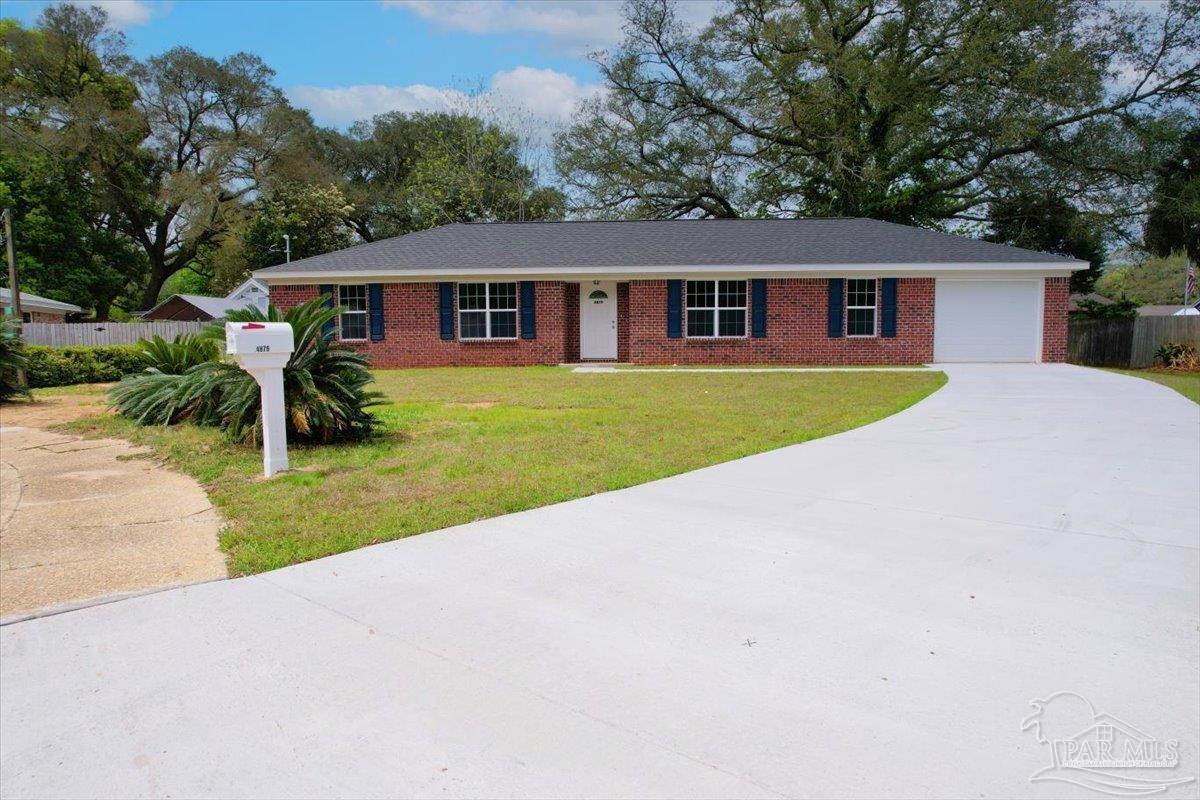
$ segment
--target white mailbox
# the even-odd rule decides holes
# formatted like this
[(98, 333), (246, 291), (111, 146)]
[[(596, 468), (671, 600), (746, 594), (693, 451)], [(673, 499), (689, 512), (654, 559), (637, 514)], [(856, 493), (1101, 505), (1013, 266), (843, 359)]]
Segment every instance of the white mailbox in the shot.
[(284, 403), (283, 369), (287, 364), (294, 349), (294, 337), (291, 324), (276, 322), (226, 322), (226, 352), (245, 370), (254, 377), (260, 388), (263, 425), (263, 450), (264, 474), (269, 477), (288, 468)]
[(239, 364), (248, 369), (255, 366), (281, 368), (285, 366), (294, 348), (294, 337), (290, 324), (277, 322), (227, 322), (226, 327), (226, 353), (236, 357)]

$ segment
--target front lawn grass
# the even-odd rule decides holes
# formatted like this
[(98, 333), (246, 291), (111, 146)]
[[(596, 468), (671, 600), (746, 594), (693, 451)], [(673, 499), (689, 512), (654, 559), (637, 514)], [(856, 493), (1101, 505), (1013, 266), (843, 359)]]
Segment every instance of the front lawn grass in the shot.
[(171, 465), (198, 478), (230, 524), (221, 540), (233, 575), (254, 573), (439, 528), (628, 486), (860, 426), (909, 407), (946, 382), (942, 372), (690, 374), (581, 374), (555, 367), (463, 368), (377, 371), (375, 378), (390, 402), (374, 409), (382, 423), (380, 438), (363, 444), (291, 448), (291, 471), (269, 481), (260, 480), (260, 452), (228, 442), (215, 430), (186, 425), (169, 428), (140, 428), (118, 416), (92, 417), (69, 424), (72, 430), (119, 437), (150, 447)]
[(1185, 372), (1169, 370), (1151, 369), (1107, 369), (1107, 371), (1133, 376), (1156, 382), (1173, 389), (1193, 401), (1200, 404), (1200, 372)]

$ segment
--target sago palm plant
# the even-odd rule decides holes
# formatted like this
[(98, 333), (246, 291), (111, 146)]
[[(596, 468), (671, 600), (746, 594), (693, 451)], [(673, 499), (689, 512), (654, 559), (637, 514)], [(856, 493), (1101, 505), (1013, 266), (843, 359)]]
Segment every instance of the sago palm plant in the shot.
[(143, 425), (168, 425), (187, 419), (203, 424), (212, 424), (218, 399), (216, 395), (199, 393), (185, 377), (190, 370), (217, 362), (219, 351), (214, 340), (206, 336), (184, 334), (169, 342), (157, 335), (140, 343), (141, 354), (146, 364), (144, 371), (125, 377), (109, 390), (110, 403), (119, 413)]
[[(220, 427), (237, 440), (253, 443), (261, 438), (261, 414), (259, 388), (252, 377), (235, 364), (221, 359), (224, 325), (214, 325), (192, 341), (150, 342), (144, 347), (151, 364), (144, 373), (126, 378), (110, 391), (111, 401), (120, 413), (142, 424), (171, 424), (185, 420)], [(285, 414), (290, 438), (324, 442), (359, 439), (371, 435), (376, 421), (366, 409), (379, 401), (380, 395), (365, 388), (373, 381), (364, 356), (335, 343), (331, 326), (338, 310), (326, 308), (319, 298), (282, 313), (272, 305), (265, 314), (256, 307), (229, 313), (228, 322), (289, 322), (293, 328), (295, 349), (284, 371)]]
[[(265, 314), (254, 306), (228, 314), (229, 322), (288, 322), (294, 332), (294, 351), (284, 371), (285, 414), (290, 436), (320, 442), (361, 439), (372, 433), (377, 420), (366, 410), (380, 401), (382, 395), (366, 388), (373, 382), (366, 356), (336, 343), (332, 327), (339, 310), (324, 307), (322, 299), (315, 299), (282, 313), (272, 305)], [(202, 379), (204, 390), (219, 389), (221, 399), (217, 412), (223, 428), (234, 438), (245, 441), (257, 441), (261, 436), (261, 417), (258, 386), (253, 378), (235, 365), (223, 363), (206, 368), (211, 372)], [(216, 328), (207, 335), (224, 337), (223, 328)], [(195, 373), (198, 380), (206, 370), (200, 367)]]
[(16, 322), (10, 318), (0, 318), (0, 402), (15, 396), (29, 396), (28, 390), (18, 379), (20, 370), (25, 368), (27, 362), (22, 342), (18, 335)]

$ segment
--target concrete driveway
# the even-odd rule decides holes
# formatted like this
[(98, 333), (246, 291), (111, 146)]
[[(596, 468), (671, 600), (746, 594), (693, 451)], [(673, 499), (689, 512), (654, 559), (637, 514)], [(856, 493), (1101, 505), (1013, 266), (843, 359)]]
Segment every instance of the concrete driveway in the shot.
[[(1102, 723), (1118, 735), (1178, 741), (1179, 767), (1142, 768), (1134, 778), (1164, 785), (1197, 775), (1200, 734), (1200, 408), (1161, 385), (1071, 366), (953, 366), (948, 386), (903, 414), (851, 432), (630, 489), (390, 543), (246, 579), (196, 586), (4, 627), (0, 632), (0, 787), (5, 797), (632, 796), (1095, 797), (1076, 783), (1029, 778), (1053, 763), (1047, 743)], [(1198, 785), (1185, 782), (1161, 796), (1195, 797)]]
[(5, 622), (39, 613), (49, 608), (64, 608), (130, 593), (225, 577), (227, 572), (217, 539), (223, 520), (197, 481), (143, 457), (146, 451), (120, 439), (87, 439), (41, 428), (104, 409), (88, 395), (67, 395), (31, 403), (6, 404), (0, 417), (0, 619)]

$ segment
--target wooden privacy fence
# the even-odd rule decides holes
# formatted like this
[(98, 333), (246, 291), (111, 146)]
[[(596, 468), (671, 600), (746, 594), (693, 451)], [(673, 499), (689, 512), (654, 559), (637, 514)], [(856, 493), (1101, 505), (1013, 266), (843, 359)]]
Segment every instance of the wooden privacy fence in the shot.
[(1169, 342), (1188, 343), (1200, 350), (1200, 316), (1149, 316), (1128, 320), (1072, 318), (1069, 323), (1068, 340), (1068, 361), (1075, 364), (1125, 368), (1142, 368), (1152, 366), (1155, 352), (1160, 345)]
[(133, 344), (157, 335), (169, 340), (182, 333), (197, 333), (210, 326), (212, 322), (188, 321), (157, 321), (153, 322), (119, 323), (105, 322), (81, 323), (23, 323), (21, 327), (21, 337), (27, 344), (57, 347), (110, 345), (115, 344)]

